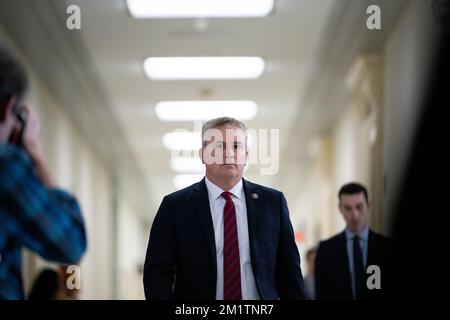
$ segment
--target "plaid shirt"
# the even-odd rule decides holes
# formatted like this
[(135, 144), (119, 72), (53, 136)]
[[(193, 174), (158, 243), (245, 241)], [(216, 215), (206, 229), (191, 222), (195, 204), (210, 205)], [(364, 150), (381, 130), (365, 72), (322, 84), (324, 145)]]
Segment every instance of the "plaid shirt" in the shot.
[(75, 264), (79, 262), (86, 249), (86, 237), (81, 212), (76, 200), (64, 191), (45, 187), (35, 174), (31, 160), (25, 152), (15, 146), (0, 144), (0, 299), (24, 299), (21, 271), (22, 264), (21, 249), (24, 246), (37, 253), (45, 259), (65, 264)]

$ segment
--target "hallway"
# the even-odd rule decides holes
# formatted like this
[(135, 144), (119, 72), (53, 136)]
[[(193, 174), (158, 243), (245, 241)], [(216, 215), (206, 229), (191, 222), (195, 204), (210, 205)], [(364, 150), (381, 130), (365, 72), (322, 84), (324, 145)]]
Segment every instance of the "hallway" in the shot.
[[(56, 182), (75, 194), (81, 203), (88, 232), (88, 250), (81, 264), (81, 299), (143, 299), (142, 271), (151, 224), (164, 196), (201, 180), (204, 175), (204, 168), (198, 156), (201, 126), (204, 121), (220, 115), (232, 116), (243, 121), (249, 130), (249, 164), (244, 172), (244, 179), (283, 191), (286, 198), (305, 273), (307, 250), (345, 228), (345, 221), (339, 213), (337, 191), (346, 182), (358, 181), (368, 187), (371, 205), (370, 227), (381, 234), (391, 235), (391, 215), (421, 112), (421, 101), (433, 56), (436, 24), (431, 7), (427, 1), (295, 0), (251, 1), (263, 4), (256, 16), (232, 17), (195, 17), (195, 10), (187, 17), (142, 17), (143, 11), (138, 11), (140, 0), (46, 0), (40, 1), (0, 0), (0, 44), (9, 47), (26, 66), (30, 79), (28, 98), (41, 118), (43, 147)], [(221, 62), (225, 76), (208, 76), (212, 64), (193, 66), (195, 59), (184, 66), (176, 65), (164, 75), (164, 66), (153, 66), (159, 61), (147, 59), (169, 57), (255, 57), (237, 64), (236, 70), (249, 73), (233, 73), (234, 61)], [(36, 275), (44, 266), (53, 265), (25, 249), (24, 281), (28, 292)], [(375, 4), (381, 11), (381, 29), (369, 29), (367, 22), (372, 15), (366, 8)], [(79, 8), (80, 28), (68, 29), (74, 11), (66, 12), (72, 4)], [(194, 71), (193, 75), (172, 75), (181, 70)]]

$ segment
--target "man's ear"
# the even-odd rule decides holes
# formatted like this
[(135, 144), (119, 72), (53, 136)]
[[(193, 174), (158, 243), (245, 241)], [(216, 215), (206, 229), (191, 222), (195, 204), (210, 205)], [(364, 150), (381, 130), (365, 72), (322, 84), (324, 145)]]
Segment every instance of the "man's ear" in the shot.
[(198, 154), (202, 162), (202, 164), (206, 164), (205, 163), (203, 159), (203, 148), (200, 148), (198, 152)]
[(6, 115), (12, 112), (17, 99), (16, 96), (12, 95), (12, 96), (4, 101), (2, 106), (0, 106), (0, 112), (1, 110), (0, 117), (0, 121), (2, 122), (6, 119)]

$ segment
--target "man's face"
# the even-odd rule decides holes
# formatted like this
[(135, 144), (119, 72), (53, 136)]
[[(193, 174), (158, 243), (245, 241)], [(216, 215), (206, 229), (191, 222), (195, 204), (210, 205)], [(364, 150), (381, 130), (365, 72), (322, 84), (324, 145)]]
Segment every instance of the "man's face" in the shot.
[(242, 177), (242, 173), (246, 163), (248, 153), (247, 149), (245, 132), (238, 127), (229, 126), (228, 125), (208, 130), (204, 135), (203, 140), (208, 142), (200, 151), (201, 158), (206, 167), (206, 171), (207, 175), (218, 179), (234, 179)]
[(340, 198), (339, 207), (340, 211), (345, 219), (348, 229), (354, 233), (359, 233), (362, 229), (368, 225), (369, 209), (369, 205), (366, 200), (364, 196), (363, 192), (355, 194), (342, 194)]

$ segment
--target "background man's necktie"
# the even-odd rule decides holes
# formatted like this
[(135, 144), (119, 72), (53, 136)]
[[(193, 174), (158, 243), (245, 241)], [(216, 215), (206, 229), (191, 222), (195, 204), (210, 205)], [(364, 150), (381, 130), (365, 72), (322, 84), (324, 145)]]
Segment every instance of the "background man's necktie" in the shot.
[(362, 252), (359, 242), (359, 238), (360, 237), (356, 236), (353, 239), (353, 264), (355, 289), (355, 297), (356, 299), (360, 299), (362, 295), (363, 289), (365, 285), (364, 268)]
[(224, 209), (224, 284), (224, 300), (242, 300), (241, 285), (240, 263), (236, 216), (235, 207), (231, 197), (233, 195), (229, 192), (223, 192), (222, 195), (226, 201)]

